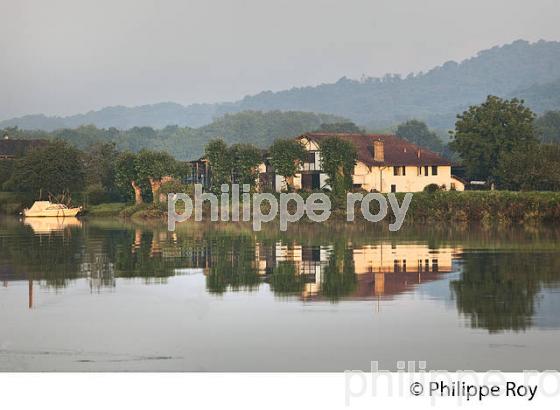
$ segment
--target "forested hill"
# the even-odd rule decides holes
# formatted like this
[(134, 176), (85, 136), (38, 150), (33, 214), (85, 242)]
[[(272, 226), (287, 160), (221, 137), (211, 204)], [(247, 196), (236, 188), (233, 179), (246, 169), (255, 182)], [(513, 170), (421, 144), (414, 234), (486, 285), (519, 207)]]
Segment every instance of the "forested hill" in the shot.
[(546, 99), (546, 103), (541, 103), (540, 96), (547, 93), (548, 89), (539, 85), (560, 80), (560, 42), (539, 42), (531, 44), (520, 40), (511, 44), (482, 51), (476, 56), (460, 63), (448, 62), (427, 72), (402, 78), (389, 75), (381, 79), (373, 78), (357, 81), (344, 78), (333, 84), (293, 89), (276, 93), (266, 92), (242, 100), (238, 105), (242, 109), (292, 109), (339, 114), (370, 128), (386, 127), (410, 118), (424, 119), (433, 128), (452, 128), (457, 113), (462, 111), (470, 105), (480, 103), (490, 94), (505, 97), (513, 97), (516, 92), (529, 96), (534, 109), (541, 111), (560, 108), (558, 100)]
[(211, 123), (213, 119), (225, 114), (250, 110), (292, 110), (340, 115), (369, 128), (385, 128), (411, 118), (425, 120), (432, 128), (452, 128), (457, 113), (462, 111), (470, 105), (480, 103), (489, 94), (510, 98), (516, 96), (526, 97), (529, 106), (538, 112), (560, 108), (560, 99), (557, 93), (560, 86), (560, 42), (540, 41), (535, 43), (519, 40), (510, 44), (481, 51), (475, 56), (460, 63), (450, 61), (427, 72), (404, 77), (390, 75), (380, 78), (368, 78), (359, 81), (343, 78), (335, 83), (276, 92), (265, 91), (253, 96), (248, 96), (237, 102), (216, 104), (201, 104), (185, 106), (173, 103), (165, 103), (136, 107), (110, 107), (71, 117), (49, 117), (33, 115), (0, 122), (0, 128), (15, 126), (26, 129), (44, 129), (71, 128), (84, 124), (125, 129), (135, 126), (150, 126), (158, 129), (170, 125), (198, 127)]
[(45, 131), (30, 131), (19, 129), (6, 129), (5, 133), (10, 138), (40, 139), (61, 139), (81, 149), (86, 149), (94, 143), (114, 142), (119, 150), (138, 151), (142, 149), (160, 150), (168, 152), (176, 158), (182, 160), (191, 160), (201, 157), (204, 151), (204, 147), (210, 139), (221, 137), (229, 144), (242, 143), (249, 143), (261, 148), (268, 148), (275, 138), (292, 137), (310, 131), (317, 130), (324, 124), (330, 124), (348, 121), (343, 118), (331, 115), (297, 112), (288, 112), (272, 111), (270, 112), (245, 112), (225, 115), (205, 126), (197, 128), (170, 126), (160, 129), (156, 129), (149, 127), (134, 127), (127, 130), (119, 130), (115, 128), (97, 128), (91, 124), (71, 129), (65, 128), (49, 132)]

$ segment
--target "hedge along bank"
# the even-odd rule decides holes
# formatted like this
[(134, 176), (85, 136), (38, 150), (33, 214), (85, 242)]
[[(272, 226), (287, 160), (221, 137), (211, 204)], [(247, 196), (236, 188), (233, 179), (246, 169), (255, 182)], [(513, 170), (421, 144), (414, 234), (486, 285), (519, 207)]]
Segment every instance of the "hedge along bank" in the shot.
[[(210, 220), (214, 222), (220, 221), (225, 222), (252, 221), (253, 231), (260, 231), (262, 224), (279, 219), (281, 231), (286, 231), (288, 224), (299, 221), (304, 215), (313, 222), (325, 222), (331, 215), (331, 201), (328, 195), (321, 193), (312, 193), (305, 199), (297, 193), (281, 193), (278, 198), (270, 193), (251, 193), (249, 184), (244, 184), (242, 193), (238, 184), (233, 184), (230, 191), (230, 186), (226, 184), (221, 185), (221, 195), (202, 191), (202, 185), (196, 184), (194, 195), (194, 204), (191, 197), (185, 193), (168, 193), (168, 231), (174, 231), (177, 223), (183, 222), (192, 217), (194, 210), (194, 221), (203, 221), (203, 204), (206, 200), (210, 205)], [(347, 221), (354, 221), (356, 204), (360, 203), (360, 210), (364, 219), (370, 222), (379, 222), (387, 217), (389, 205), (395, 217), (395, 222), (389, 224), (389, 230), (393, 232), (401, 228), (412, 199), (413, 193), (406, 193), (403, 200), (399, 205), (396, 195), (391, 193), (386, 196), (379, 193), (347, 193), (346, 216)], [(178, 213), (176, 206), (178, 202), (184, 202), (184, 209), (183, 213)], [(378, 209), (376, 213), (371, 212), (373, 201), (378, 203)], [(268, 204), (267, 210), (263, 212), (263, 204)]]

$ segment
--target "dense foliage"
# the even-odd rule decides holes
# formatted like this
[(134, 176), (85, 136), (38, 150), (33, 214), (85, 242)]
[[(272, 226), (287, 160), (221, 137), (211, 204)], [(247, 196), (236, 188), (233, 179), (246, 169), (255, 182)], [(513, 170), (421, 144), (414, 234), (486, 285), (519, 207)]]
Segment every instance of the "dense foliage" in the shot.
[(214, 191), (219, 191), (222, 184), (231, 184), (233, 183), (255, 185), (258, 177), (258, 166), (262, 162), (263, 158), (262, 152), (252, 145), (248, 144), (235, 144), (229, 147), (222, 139), (216, 139), (209, 142), (205, 148), (205, 156), (211, 167), (211, 171), (212, 187)]
[(352, 189), (352, 175), (357, 159), (357, 154), (355, 146), (349, 142), (335, 137), (323, 139), (320, 144), (322, 169), (328, 176), (328, 183), (332, 190), (332, 194), (336, 206), (340, 206), (345, 200), (346, 193)]
[(435, 152), (442, 153), (444, 146), (441, 140), (435, 132), (429, 130), (427, 126), (424, 122), (417, 120), (409, 120), (399, 125), (396, 130), (396, 134), (397, 136), (422, 147), (425, 147)]
[(299, 140), (291, 139), (277, 139), (272, 145), (269, 150), (270, 162), (276, 173), (285, 177), (289, 191), (293, 189), (293, 178), (306, 158), (306, 151), (304, 146)]
[(488, 96), (485, 102), (480, 105), (472, 106), (466, 111), (458, 116), (455, 128), (454, 139), (451, 143), (452, 148), (458, 152), (461, 157), (466, 168), (467, 174), (470, 178), (499, 182), (498, 164), (502, 156), (506, 155), (517, 149), (523, 150), (537, 143), (533, 122), (535, 117), (534, 113), (523, 105), (522, 101), (516, 99), (506, 100), (493, 96)]
[(34, 148), (21, 158), (15, 161), (10, 179), (4, 183), (4, 190), (20, 192), (26, 192), (45, 199), (50, 195), (56, 196), (64, 193), (82, 190), (85, 180), (85, 175), (80, 152), (75, 148), (63, 142), (57, 141), (42, 147)]
[(230, 115), (226, 115), (203, 127), (195, 129), (187, 127), (167, 126), (162, 129), (156, 129), (136, 126), (126, 130), (119, 130), (115, 128), (101, 129), (91, 125), (80, 126), (74, 129), (59, 129), (51, 132), (37, 131), (26, 131), (15, 128), (4, 129), (4, 133), (15, 139), (23, 138), (28, 139), (61, 139), (83, 150), (95, 143), (102, 143), (113, 142), (120, 151), (128, 151), (137, 152), (143, 149), (167, 152), (179, 160), (193, 160), (201, 157), (204, 153), (204, 146), (212, 139), (220, 137), (230, 144), (243, 143), (253, 144), (260, 148), (267, 148), (275, 139), (295, 136), (318, 129), (324, 124), (336, 122), (345, 122), (342, 118), (328, 115), (309, 113), (272, 111), (274, 112), (244, 112)]
[(506, 153), (500, 157), (497, 170), (497, 178), (500, 182), (500, 189), (519, 190), (560, 191), (560, 145), (556, 144), (534, 144), (528, 147), (519, 147), (510, 152)]
[[(503, 223), (507, 224), (514, 223), (557, 222), (560, 218), (560, 192), (522, 192), (500, 191), (439, 191), (434, 193), (419, 192), (414, 194), (414, 197), (407, 212), (407, 221), (412, 223), (427, 222), (462, 222)], [(400, 203), (403, 199), (404, 194), (398, 194)]]
[(536, 120), (535, 123), (538, 135), (542, 142), (547, 143), (560, 143), (560, 111), (548, 111), (543, 115)]

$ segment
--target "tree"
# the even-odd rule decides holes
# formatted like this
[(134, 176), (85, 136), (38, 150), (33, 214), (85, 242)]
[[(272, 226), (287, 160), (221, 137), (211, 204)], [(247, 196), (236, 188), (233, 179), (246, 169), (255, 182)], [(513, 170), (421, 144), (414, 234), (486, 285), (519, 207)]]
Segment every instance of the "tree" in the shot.
[(517, 148), (512, 151), (501, 156), (498, 164), (497, 175), (500, 182), (500, 188), (512, 190), (529, 190), (552, 191), (560, 190), (560, 145), (556, 144), (541, 144), (528, 147), (521, 147)]
[(143, 202), (142, 191), (140, 184), (140, 176), (137, 170), (137, 154), (130, 152), (123, 152), (118, 156), (115, 167), (115, 175), (116, 185), (126, 192), (130, 192), (130, 187), (132, 187), (134, 194), (135, 204), (140, 206)]
[(233, 160), (226, 144), (222, 139), (213, 139), (205, 146), (205, 155), (211, 167), (212, 177), (212, 185), (218, 189), (223, 184), (227, 184), (231, 183), (231, 177), (233, 170)]
[(159, 191), (161, 187), (163, 177), (170, 176), (175, 176), (177, 172), (177, 165), (175, 159), (169, 154), (165, 152), (157, 151), (142, 150), (137, 154), (136, 163), (136, 171), (140, 180), (148, 181), (150, 185), (154, 204), (159, 203)]
[(345, 122), (323, 123), (317, 131), (319, 132), (338, 133), (361, 133), (365, 132), (354, 123), (350, 121)]
[(96, 186), (101, 186), (104, 191), (109, 197), (114, 198), (118, 195), (118, 190), (116, 184), (116, 163), (119, 155), (115, 143), (111, 142), (107, 143), (102, 143), (98, 142), (89, 147), (84, 156), (84, 164), (87, 187)]
[(46, 146), (33, 148), (15, 162), (11, 177), (4, 185), (7, 190), (32, 193), (36, 195), (47, 194), (57, 195), (74, 192), (81, 191), (84, 185), (84, 170), (80, 151), (73, 147), (61, 141), (49, 142)]
[(285, 177), (289, 192), (293, 189), (293, 178), (298, 171), (300, 166), (304, 161), (306, 157), (306, 151), (304, 146), (299, 140), (291, 139), (279, 139), (274, 142), (270, 148), (270, 162), (274, 168), (275, 172)]
[(549, 111), (540, 117), (535, 121), (535, 126), (538, 134), (541, 141), (545, 143), (560, 143), (560, 111)]
[(321, 141), (320, 145), (322, 169), (328, 176), (328, 182), (331, 187), (333, 196), (336, 202), (340, 205), (344, 199), (345, 194), (352, 188), (352, 175), (357, 158), (357, 154), (354, 144), (336, 137), (331, 137)]
[(245, 184), (254, 185), (258, 177), (258, 167), (262, 160), (262, 155), (261, 151), (251, 144), (235, 144), (229, 148), (229, 155), (233, 162), (232, 173), (232, 182), (235, 182), (239, 184)]
[(523, 105), (523, 101), (515, 99), (505, 100), (495, 96), (488, 96), (487, 100), (480, 105), (472, 106), (462, 114), (458, 115), (451, 147), (460, 155), (466, 167), (467, 175), (471, 178), (491, 181), (495, 181), (498, 173), (497, 168), (500, 157), (517, 149), (523, 149), (537, 143), (533, 122), (535, 117), (534, 113)]
[(207, 144), (205, 148), (206, 158), (209, 162), (211, 167), (211, 175), (212, 187), (215, 191), (219, 191), (222, 184), (229, 184), (234, 183), (254, 185), (258, 175), (258, 167), (262, 160), (262, 155), (261, 151), (251, 144), (235, 144), (228, 148), (225, 142), (221, 139), (214, 139)]
[(442, 142), (435, 132), (429, 130), (427, 126), (424, 122), (412, 119), (401, 124), (397, 127), (396, 134), (397, 136), (417, 145), (418, 145), (439, 153), (443, 152), (444, 147)]

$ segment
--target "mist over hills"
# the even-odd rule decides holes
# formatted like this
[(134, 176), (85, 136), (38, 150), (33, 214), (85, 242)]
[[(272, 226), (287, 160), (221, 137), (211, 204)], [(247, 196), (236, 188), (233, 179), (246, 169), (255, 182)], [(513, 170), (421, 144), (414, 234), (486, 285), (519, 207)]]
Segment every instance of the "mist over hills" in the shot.
[(368, 78), (354, 80), (343, 77), (335, 83), (309, 87), (294, 88), (278, 92), (265, 91), (230, 103), (182, 105), (170, 102), (134, 107), (117, 106), (66, 117), (49, 117), (42, 115), (29, 115), (0, 122), (0, 128), (17, 126), (22, 129), (40, 129), (49, 131), (61, 128), (74, 128), (86, 124), (92, 124), (100, 128), (128, 129), (138, 125), (160, 128), (170, 125), (200, 127), (227, 113), (236, 113), (249, 110), (254, 111), (287, 110), (331, 114), (347, 118), (370, 129), (386, 128), (411, 118), (425, 120), (430, 127), (441, 129), (452, 128), (457, 114), (466, 109), (469, 105), (480, 103), (490, 94), (509, 98), (521, 96), (534, 111), (541, 113), (547, 110), (560, 109), (560, 42), (542, 40), (535, 43), (519, 40), (510, 44), (493, 47), (459, 63), (449, 61), (424, 73), (410, 74), (403, 78), (397, 75), (387, 75), (382, 78)]
[(127, 150), (136, 152), (142, 149), (148, 149), (168, 152), (176, 158), (182, 160), (193, 160), (203, 155), (205, 145), (212, 139), (218, 137), (222, 138), (230, 144), (243, 143), (252, 144), (260, 148), (267, 148), (276, 138), (289, 137), (318, 129), (325, 124), (340, 123), (348, 120), (334, 115), (289, 111), (270, 111), (266, 112), (252, 111), (246, 111), (239, 113), (223, 115), (209, 124), (198, 128), (182, 127), (173, 125), (158, 129), (150, 127), (135, 127), (125, 130), (119, 130), (115, 128), (98, 128), (92, 125), (84, 125), (74, 128), (65, 128), (52, 131), (12, 129), (7, 132), (10, 138), (19, 139), (57, 139), (65, 141), (82, 150), (86, 150), (94, 143), (114, 143), (119, 150)]

